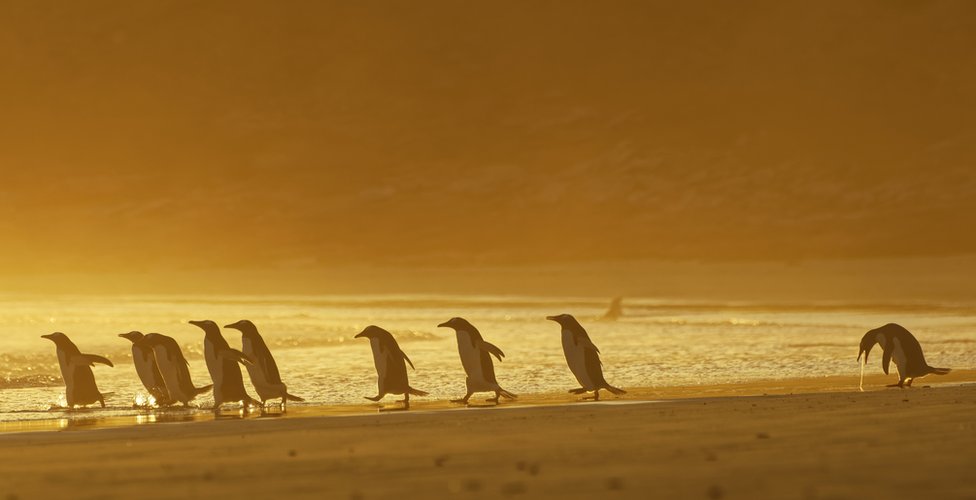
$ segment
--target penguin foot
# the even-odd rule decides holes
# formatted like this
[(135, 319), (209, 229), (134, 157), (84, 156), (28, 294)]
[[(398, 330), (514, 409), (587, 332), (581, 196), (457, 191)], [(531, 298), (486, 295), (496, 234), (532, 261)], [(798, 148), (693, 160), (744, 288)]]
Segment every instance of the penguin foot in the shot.
[(484, 400), (487, 402), (493, 403), (496, 405), (500, 404), (499, 403), (499, 397), (494, 397), (496, 398), (491, 398)]
[(903, 383), (899, 382), (900, 383), (886, 385), (886, 387), (890, 388), (895, 387), (904, 388), (904, 387)]
[(468, 398), (458, 398), (460, 399), (456, 399), (450, 400), (451, 403), (462, 404), (468, 404)]
[(366, 396), (363, 398), (376, 402), (377, 402), (383, 397), (378, 395), (379, 396), (372, 397)]

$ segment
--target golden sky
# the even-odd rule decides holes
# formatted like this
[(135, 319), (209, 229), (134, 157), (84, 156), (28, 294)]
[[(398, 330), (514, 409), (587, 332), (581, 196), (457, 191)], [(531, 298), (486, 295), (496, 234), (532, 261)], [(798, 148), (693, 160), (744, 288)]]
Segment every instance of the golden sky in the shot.
[(316, 268), (380, 263), (395, 266), (547, 263), (655, 259), (798, 261), (803, 259), (957, 255), (976, 253), (976, 124), (976, 3), (970, 2), (311, 2), (77, 2), (41, 1), (0, 4), (0, 235), (0, 270), (5, 273), (192, 270), (201, 268), (265, 269), (283, 265)]

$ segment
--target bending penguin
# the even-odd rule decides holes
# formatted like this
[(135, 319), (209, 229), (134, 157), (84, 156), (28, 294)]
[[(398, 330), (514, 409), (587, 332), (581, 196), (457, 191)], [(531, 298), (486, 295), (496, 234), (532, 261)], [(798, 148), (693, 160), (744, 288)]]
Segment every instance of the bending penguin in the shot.
[(241, 320), (235, 323), (227, 325), (223, 328), (230, 328), (239, 330), (242, 334), (242, 350), (245, 356), (253, 360), (253, 364), (245, 365), (252, 383), (260, 398), (262, 407), (268, 399), (281, 398), (281, 406), (284, 410), (287, 401), (303, 402), (303, 398), (288, 394), (286, 386), (282, 381), (277, 365), (269, 349), (253, 323), (248, 320)]
[(568, 391), (574, 394), (580, 394), (591, 391), (595, 392), (592, 399), (599, 400), (599, 390), (605, 389), (616, 395), (626, 394), (626, 391), (612, 386), (607, 383), (603, 375), (599, 349), (593, 344), (585, 330), (573, 316), (568, 314), (562, 314), (555, 316), (548, 316), (546, 319), (559, 323), (562, 328), (562, 344), (565, 356), (570, 369), (582, 387)]
[(409, 409), (409, 395), (428, 396), (426, 392), (415, 389), (409, 386), (406, 368), (406, 362), (415, 369), (412, 363), (407, 356), (401, 349), (391, 333), (379, 327), (371, 325), (355, 336), (355, 338), (369, 338), (378, 380), (378, 395), (374, 397), (366, 396), (366, 399), (377, 402), (387, 394), (404, 394), (404, 409)]
[(930, 374), (944, 375), (949, 373), (952, 369), (931, 367), (927, 364), (920, 345), (916, 338), (905, 328), (897, 324), (890, 323), (869, 331), (861, 339), (858, 359), (860, 363), (862, 353), (864, 357), (861, 375), (863, 386), (863, 368), (867, 363), (868, 355), (875, 344), (880, 344), (883, 351), (882, 365), (884, 373), (888, 375), (890, 362), (894, 360), (899, 376), (899, 382), (886, 387), (910, 387), (914, 379), (923, 377)]
[(244, 386), (241, 372), (238, 363), (248, 365), (253, 363), (241, 352), (231, 348), (221, 334), (218, 326), (215, 322), (209, 320), (189, 321), (189, 323), (199, 327), (205, 331), (204, 346), (204, 351), (206, 363), (213, 382), (214, 409), (217, 413), (224, 402), (243, 402), (245, 413), (250, 405), (261, 406), (261, 403), (248, 395)]
[(457, 403), (467, 403), (474, 392), (494, 392), (496, 397), (486, 400), (497, 404), (501, 396), (511, 399), (516, 399), (516, 395), (501, 388), (497, 382), (491, 357), (493, 354), (500, 362), (505, 355), (499, 348), (485, 341), (478, 330), (469, 322), (462, 318), (456, 317), (438, 325), (438, 327), (448, 327), (455, 329), (458, 345), (458, 350), (462, 365), (467, 376), (466, 381), (466, 395), (462, 398), (451, 401)]
[(105, 407), (104, 396), (97, 388), (91, 367), (97, 362), (112, 367), (111, 361), (101, 356), (81, 353), (77, 346), (64, 334), (60, 332), (55, 332), (50, 334), (40, 336), (54, 342), (56, 346), (61, 374), (66, 387), (66, 401), (69, 409), (77, 405), (85, 405), (97, 402), (104, 408)]
[(209, 384), (202, 387), (195, 387), (191, 379), (188, 362), (184, 356), (178, 343), (173, 338), (157, 333), (149, 333), (139, 342), (151, 350), (157, 366), (164, 381), (168, 398), (171, 403), (181, 402), (185, 408), (189, 406), (189, 402), (212, 388)]
[(152, 347), (143, 342), (145, 337), (140, 331), (133, 331), (117, 335), (132, 342), (132, 357), (135, 368), (140, 380), (156, 404), (163, 406), (173, 404), (167, 392), (166, 385), (155, 358)]

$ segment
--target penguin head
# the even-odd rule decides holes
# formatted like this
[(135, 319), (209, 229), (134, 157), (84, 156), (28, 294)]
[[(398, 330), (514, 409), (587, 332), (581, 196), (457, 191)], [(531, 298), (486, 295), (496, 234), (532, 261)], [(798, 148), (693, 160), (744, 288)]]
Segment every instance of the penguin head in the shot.
[(458, 317), (454, 317), (447, 321), (437, 325), (439, 327), (445, 327), (452, 328), (456, 330), (463, 330), (470, 331), (474, 329), (472, 325), (466, 320), (462, 318)]
[(213, 321), (209, 320), (192, 320), (187, 323), (197, 326), (202, 329), (207, 333), (215, 332), (219, 333), (219, 328), (217, 324)]
[(867, 364), (868, 356), (870, 351), (877, 342), (877, 332), (873, 330), (865, 334), (860, 341), (860, 350), (857, 359), (860, 363), (862, 354), (864, 357), (864, 364)]
[(392, 334), (384, 329), (374, 325), (371, 325), (366, 327), (363, 331), (356, 335), (354, 338), (365, 338), (372, 339), (374, 338), (382, 340), (388, 338), (393, 339)]
[(224, 326), (224, 328), (228, 328), (235, 329), (241, 331), (243, 335), (245, 335), (257, 332), (257, 327), (249, 320), (243, 319), (239, 321), (231, 324), (229, 324)]
[(131, 331), (131, 332), (119, 334), (118, 336), (129, 340), (133, 343), (137, 343), (145, 337), (141, 332), (137, 331)]
[(45, 338), (50, 340), (58, 346), (68, 345), (72, 344), (70, 340), (64, 333), (60, 332), (56, 332), (49, 334), (45, 335), (41, 335), (41, 338)]
[(547, 320), (554, 321), (558, 323), (565, 328), (566, 327), (570, 327), (578, 325), (578, 321), (570, 314), (558, 314), (560, 315), (548, 316), (546, 318)]

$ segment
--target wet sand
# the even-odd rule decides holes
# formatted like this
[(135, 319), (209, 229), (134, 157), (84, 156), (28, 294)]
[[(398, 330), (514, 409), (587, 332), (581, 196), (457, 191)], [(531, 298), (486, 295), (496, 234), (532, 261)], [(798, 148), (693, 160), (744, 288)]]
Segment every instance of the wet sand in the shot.
[(198, 413), (199, 423), (160, 423), (175, 412), (160, 413), (154, 425), (130, 425), (125, 422), (66, 427), (67, 432), (11, 432), (0, 434), (0, 498), (42, 498), (56, 495), (89, 498), (253, 496), (355, 498), (409, 498), (518, 496), (564, 498), (750, 498), (754, 497), (799, 498), (909, 497), (976, 498), (976, 383), (976, 371), (958, 371), (948, 376), (919, 380), (914, 389), (879, 388), (892, 377), (868, 376), (863, 393), (857, 391), (857, 377), (830, 377), (705, 387), (638, 389), (625, 398), (596, 403), (575, 403), (566, 395), (525, 396), (516, 404), (484, 409), (453, 408), (448, 402), (417, 402), (412, 411), (379, 413), (370, 407), (291, 408), (286, 416), (236, 419), (231, 412), (218, 421)]

